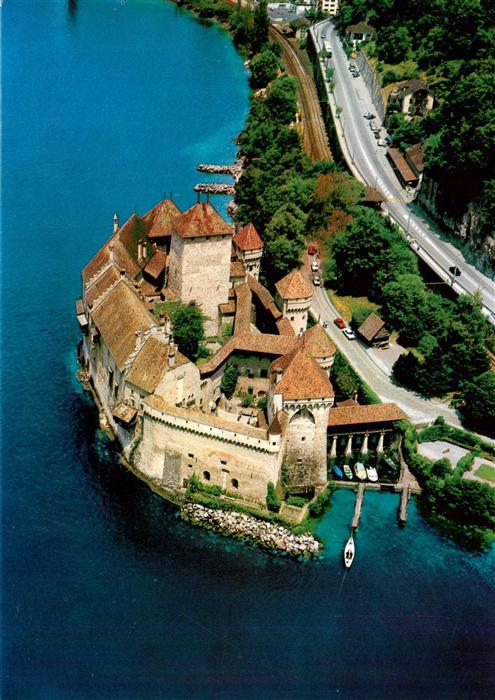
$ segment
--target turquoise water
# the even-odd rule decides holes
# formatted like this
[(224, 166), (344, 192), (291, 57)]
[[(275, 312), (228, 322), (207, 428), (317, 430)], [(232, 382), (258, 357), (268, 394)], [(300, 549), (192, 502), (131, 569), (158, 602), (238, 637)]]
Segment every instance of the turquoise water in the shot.
[(494, 554), (470, 555), (427, 528), (412, 505), (406, 529), (396, 528), (397, 496), (366, 493), (354, 567), (345, 574), (340, 560), (353, 512), (353, 494), (338, 491), (319, 531), (328, 543), (322, 561), (304, 564), (272, 556), (178, 521), (175, 511), (119, 466), (111, 449), (98, 435), (95, 410), (74, 379), (77, 331), (72, 302), (80, 293), (80, 270), (111, 230), (114, 210), (124, 219), (134, 209), (143, 213), (170, 190), (182, 209), (194, 201), (195, 166), (198, 161), (229, 162), (235, 154), (234, 137), (241, 130), (247, 107), (247, 82), (243, 65), (224, 31), (206, 27), (166, 2), (5, 1), (2, 16), (3, 130), (2, 235), (2, 332), (3, 698), (330, 698), (491, 698), (494, 652)]

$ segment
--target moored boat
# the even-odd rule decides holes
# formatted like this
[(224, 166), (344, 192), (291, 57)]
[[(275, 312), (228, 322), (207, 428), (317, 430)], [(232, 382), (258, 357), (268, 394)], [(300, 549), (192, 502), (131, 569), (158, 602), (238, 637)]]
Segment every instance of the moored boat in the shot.
[(363, 481), (367, 478), (366, 470), (363, 463), (357, 462), (354, 467), (354, 470), (356, 475), (359, 480)]
[(344, 551), (344, 563), (346, 568), (348, 568), (352, 565), (355, 554), (355, 547), (354, 540), (352, 534), (351, 535), (345, 546)]
[(332, 470), (335, 475), (340, 479), (344, 478), (344, 474), (341, 468), (337, 465), (333, 465)]
[(378, 476), (377, 472), (375, 468), (370, 466), (366, 466), (366, 471), (368, 479), (372, 482), (377, 482), (378, 480)]
[(353, 478), (353, 474), (351, 469), (349, 465), (345, 464), (344, 466), (343, 464), (343, 470), (347, 479), (352, 480)]

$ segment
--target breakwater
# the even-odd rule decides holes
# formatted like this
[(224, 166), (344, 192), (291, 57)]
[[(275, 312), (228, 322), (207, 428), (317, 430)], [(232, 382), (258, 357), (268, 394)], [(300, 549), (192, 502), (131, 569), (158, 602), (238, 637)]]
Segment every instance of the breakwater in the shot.
[(236, 511), (226, 511), (219, 509), (214, 509), (195, 503), (187, 503), (181, 510), (182, 517), (190, 522), (236, 538), (252, 542), (265, 548), (298, 557), (303, 556), (313, 556), (318, 554), (321, 545), (311, 534), (295, 535), (287, 528), (274, 523), (261, 520)]

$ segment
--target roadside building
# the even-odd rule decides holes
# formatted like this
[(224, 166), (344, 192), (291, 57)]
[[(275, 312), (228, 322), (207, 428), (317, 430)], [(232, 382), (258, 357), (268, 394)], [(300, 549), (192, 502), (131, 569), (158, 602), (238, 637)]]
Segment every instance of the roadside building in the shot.
[(365, 23), (357, 23), (359, 24), (350, 25), (347, 27), (345, 32), (346, 36), (346, 40), (355, 48), (360, 44), (370, 39), (376, 31), (374, 27)]
[(318, 8), (323, 12), (333, 17), (337, 16), (340, 11), (340, 0), (318, 0)]
[(414, 173), (421, 179), (424, 169), (424, 143), (418, 143), (406, 149), (405, 155), (407, 162), (410, 166)]
[(414, 172), (406, 160), (403, 153), (398, 148), (389, 148), (386, 154), (386, 156), (390, 163), (397, 177), (403, 186), (416, 187), (419, 181), (418, 177)]
[(400, 111), (408, 117), (423, 116), (433, 108), (434, 100), (433, 95), (424, 82), (418, 79), (411, 79), (397, 84), (389, 96), (387, 107), (389, 111)]
[(387, 348), (389, 345), (390, 332), (385, 327), (385, 323), (378, 315), (372, 312), (357, 330), (358, 335), (364, 339), (367, 343), (373, 347), (383, 348)]

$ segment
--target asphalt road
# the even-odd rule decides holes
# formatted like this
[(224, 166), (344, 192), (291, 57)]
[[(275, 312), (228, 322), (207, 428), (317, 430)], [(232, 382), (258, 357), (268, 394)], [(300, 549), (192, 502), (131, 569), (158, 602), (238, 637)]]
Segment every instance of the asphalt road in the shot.
[(425, 399), (411, 392), (396, 384), (390, 375), (383, 371), (383, 367), (376, 362), (372, 355), (378, 351), (371, 350), (358, 340), (348, 340), (340, 329), (334, 324), (334, 320), (339, 314), (328, 298), (326, 290), (321, 287), (315, 287), (311, 308), (321, 324), (327, 323), (326, 331), (337, 348), (342, 351), (357, 372), (379, 396), (385, 402), (394, 402), (407, 413), (414, 423), (421, 423), (430, 422), (441, 414), (450, 424), (460, 427), (460, 422), (455, 411), (443, 402)]
[[(382, 207), (407, 233), (415, 250), (442, 278), (457, 291), (473, 294), (479, 289), (481, 291), (485, 314), (495, 324), (495, 282), (467, 263), (462, 254), (455, 246), (441, 239), (432, 222), (411, 201), (413, 194), (402, 188), (385, 156), (386, 148), (379, 147), (371, 131), (368, 120), (362, 117), (367, 111), (375, 112), (370, 96), (362, 77), (354, 78), (349, 71), (349, 62), (333, 24), (329, 21), (324, 21), (311, 30), (317, 39), (319, 48), (324, 48), (323, 40), (332, 47), (332, 58), (327, 60), (327, 65), (334, 69), (334, 95), (336, 103), (341, 107), (340, 122), (345, 139), (351, 169), (358, 172), (366, 183), (379, 191), (388, 200)], [(450, 269), (456, 266), (462, 274), (455, 279)]]

